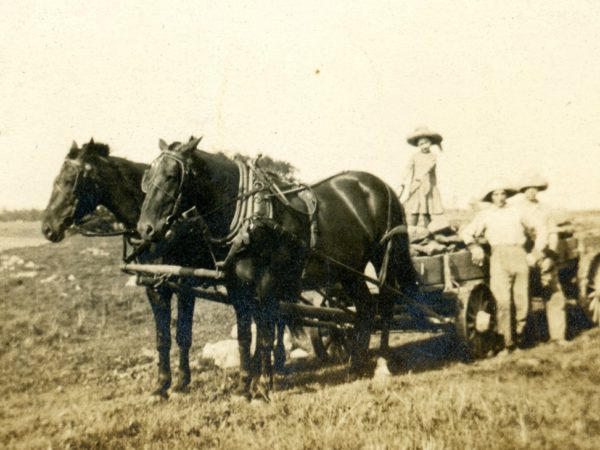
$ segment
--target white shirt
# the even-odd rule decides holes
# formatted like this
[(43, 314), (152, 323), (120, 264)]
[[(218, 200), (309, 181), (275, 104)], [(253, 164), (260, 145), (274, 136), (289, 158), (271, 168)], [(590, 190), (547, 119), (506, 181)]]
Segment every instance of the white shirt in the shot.
[(461, 237), (467, 245), (473, 243), (479, 236), (484, 236), (492, 247), (500, 245), (512, 245), (523, 246), (527, 240), (527, 233), (529, 229), (534, 229), (536, 233), (535, 249), (541, 252), (546, 247), (548, 234), (546, 225), (540, 220), (532, 214), (530, 214), (523, 208), (507, 204), (501, 208), (493, 204), (487, 209), (479, 212), (470, 224), (465, 227), (461, 232)]
[(529, 201), (524, 196), (517, 205), (523, 209), (524, 214), (534, 218), (536, 220), (541, 222), (545, 225), (548, 236), (547, 235), (548, 247), (553, 250), (556, 250), (558, 243), (558, 232), (559, 230), (553, 217), (550, 209), (538, 201)]

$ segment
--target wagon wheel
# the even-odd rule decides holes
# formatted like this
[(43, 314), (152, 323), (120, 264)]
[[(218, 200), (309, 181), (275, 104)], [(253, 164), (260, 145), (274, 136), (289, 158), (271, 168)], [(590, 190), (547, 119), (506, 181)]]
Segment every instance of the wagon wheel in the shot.
[[(344, 363), (348, 361), (350, 356), (350, 334), (352, 330), (327, 326), (312, 326), (307, 329), (315, 354), (321, 361), (328, 363)], [(332, 306), (337, 306), (340, 302), (338, 298), (341, 293), (337, 292), (338, 295), (333, 295), (329, 292), (319, 291), (313, 291), (313, 295), (308, 295), (308, 291), (304, 293), (315, 306), (327, 307)]]
[(595, 325), (600, 325), (600, 255), (597, 255), (591, 265), (588, 274), (586, 290), (580, 294), (578, 301), (579, 305), (590, 322)]
[(349, 347), (349, 335), (347, 331), (339, 329), (327, 327), (311, 327), (309, 333), (313, 348), (317, 357), (324, 362), (331, 363), (344, 363), (348, 361), (350, 356)]
[(463, 287), (458, 295), (459, 306), (456, 324), (458, 335), (461, 340), (469, 355), (474, 358), (483, 358), (496, 349), (498, 345), (498, 336), (496, 332), (496, 302), (489, 288), (484, 283), (479, 283), (474, 285)]

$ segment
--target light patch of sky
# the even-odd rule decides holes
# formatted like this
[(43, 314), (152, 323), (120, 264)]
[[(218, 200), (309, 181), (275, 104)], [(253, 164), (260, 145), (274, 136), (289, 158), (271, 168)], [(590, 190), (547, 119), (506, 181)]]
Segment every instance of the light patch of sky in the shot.
[(404, 138), (418, 124), (428, 124), (444, 135), (444, 149), (439, 162), (440, 191), (447, 206), (465, 206), (491, 176), (513, 178), (533, 167), (551, 180), (546, 199), (558, 206), (577, 208), (600, 207), (600, 177), (596, 176), (600, 160), (600, 91), (596, 88), (600, 75), (600, 3), (589, 1), (428, 2), (415, 0), (400, 2), (189, 2), (165, 1), (143, 2), (7, 2), (0, 4), (0, 164), (9, 168), (0, 179), (0, 207), (44, 207), (53, 180), (73, 138), (81, 143), (91, 137), (109, 144), (114, 153), (138, 161), (150, 161), (158, 154), (157, 139), (178, 140), (203, 133), (203, 149), (255, 154), (259, 151), (293, 163), (307, 182), (347, 169), (369, 170), (398, 188), (400, 173), (412, 150)]

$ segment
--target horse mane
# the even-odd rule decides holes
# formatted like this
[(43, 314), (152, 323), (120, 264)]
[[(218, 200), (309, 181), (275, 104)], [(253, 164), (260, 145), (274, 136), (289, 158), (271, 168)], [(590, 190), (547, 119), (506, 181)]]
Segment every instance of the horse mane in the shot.
[(123, 157), (110, 155), (110, 149), (109, 145), (91, 140), (90, 142), (83, 144), (79, 150), (79, 153), (75, 155), (69, 153), (68, 157), (73, 159), (78, 158), (82, 158), (96, 156), (106, 159), (110, 163), (119, 167), (135, 167), (140, 170), (145, 170), (148, 166), (148, 164), (133, 161)]
[(110, 149), (108, 145), (100, 142), (94, 142), (93, 139), (90, 142), (83, 144), (81, 148), (82, 153), (87, 154), (92, 153), (104, 157), (109, 157)]

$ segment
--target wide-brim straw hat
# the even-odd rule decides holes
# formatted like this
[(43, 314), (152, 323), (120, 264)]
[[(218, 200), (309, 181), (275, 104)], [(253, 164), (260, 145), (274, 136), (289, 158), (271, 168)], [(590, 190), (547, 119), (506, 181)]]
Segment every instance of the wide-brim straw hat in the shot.
[(482, 192), (481, 201), (486, 202), (492, 202), (491, 197), (494, 191), (502, 190), (506, 192), (507, 198), (513, 196), (518, 192), (516, 188), (505, 180), (501, 179), (494, 179), (490, 181)]
[(519, 180), (518, 187), (519, 191), (522, 192), (531, 187), (535, 187), (540, 191), (546, 190), (548, 187), (548, 181), (543, 177), (537, 173), (527, 173)]
[(408, 143), (413, 146), (418, 146), (418, 140), (423, 137), (425, 137), (431, 140), (432, 144), (440, 145), (443, 139), (440, 134), (431, 130), (425, 126), (418, 126), (413, 132), (408, 135), (407, 140)]

